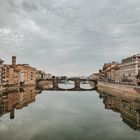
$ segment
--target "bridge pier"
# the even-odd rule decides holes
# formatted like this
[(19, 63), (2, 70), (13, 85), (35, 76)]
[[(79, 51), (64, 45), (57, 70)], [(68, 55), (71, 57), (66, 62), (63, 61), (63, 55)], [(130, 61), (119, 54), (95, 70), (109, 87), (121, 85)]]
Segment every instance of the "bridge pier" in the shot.
[(74, 89), (76, 90), (80, 90), (80, 80), (75, 80), (75, 85)]
[(54, 79), (53, 82), (53, 89), (55, 90), (59, 89), (59, 84), (58, 86), (59, 83), (57, 79)]

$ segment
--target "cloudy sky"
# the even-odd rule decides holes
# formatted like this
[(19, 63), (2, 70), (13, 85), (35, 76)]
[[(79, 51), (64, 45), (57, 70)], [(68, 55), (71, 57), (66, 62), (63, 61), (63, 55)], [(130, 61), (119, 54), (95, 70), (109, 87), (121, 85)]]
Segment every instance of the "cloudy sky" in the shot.
[(123, 58), (140, 52), (140, 0), (0, 0), (0, 58), (4, 59), (6, 63), (10, 63), (11, 55), (16, 55), (19, 63), (28, 63), (33, 66), (58, 75), (87, 75), (97, 71), (106, 62), (110, 62), (114, 60), (120, 61)]

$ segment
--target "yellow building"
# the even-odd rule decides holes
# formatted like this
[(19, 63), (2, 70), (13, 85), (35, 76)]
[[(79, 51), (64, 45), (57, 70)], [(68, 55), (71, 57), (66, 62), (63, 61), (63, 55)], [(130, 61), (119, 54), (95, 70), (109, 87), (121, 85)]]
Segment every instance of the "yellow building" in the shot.
[(107, 79), (117, 82), (120, 81), (120, 71), (119, 64), (116, 62), (111, 62), (113, 63), (108, 63), (104, 64), (103, 69), (104, 72)]

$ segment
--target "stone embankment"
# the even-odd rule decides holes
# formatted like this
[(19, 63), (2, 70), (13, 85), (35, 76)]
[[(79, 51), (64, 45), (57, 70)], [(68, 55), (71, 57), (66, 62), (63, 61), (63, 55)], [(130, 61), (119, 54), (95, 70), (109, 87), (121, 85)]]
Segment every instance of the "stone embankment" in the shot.
[(49, 81), (40, 81), (37, 86), (38, 88), (43, 89), (43, 90), (48, 89), (53, 87), (53, 83)]
[(116, 92), (122, 94), (126, 94), (124, 93), (131, 94), (140, 94), (140, 86), (125, 85), (121, 84), (116, 84), (105, 82), (98, 81), (98, 91), (103, 92)]

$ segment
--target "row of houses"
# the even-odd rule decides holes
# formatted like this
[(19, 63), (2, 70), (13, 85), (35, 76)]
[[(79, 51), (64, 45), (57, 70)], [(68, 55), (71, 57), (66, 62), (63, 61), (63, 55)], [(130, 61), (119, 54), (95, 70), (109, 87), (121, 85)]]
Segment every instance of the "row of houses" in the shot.
[(140, 54), (136, 54), (136, 55), (131, 56), (124, 59), (122, 59), (121, 63), (115, 62), (109, 63), (105, 63), (99, 73), (100, 73), (100, 76), (106, 80), (117, 82), (124, 82), (129, 83), (127, 82), (134, 84), (140, 84)]
[(46, 76), (45, 72), (40, 71), (42, 70), (37, 70), (36, 68), (32, 67), (28, 64), (16, 64), (16, 56), (12, 56), (12, 63), (10, 65), (4, 64), (4, 62), (1, 58), (0, 61), (0, 86), (6, 87), (7, 86), (12, 85), (23, 84), (28, 85), (26, 84), (34, 85), (36, 81), (37, 78), (44, 78)]

